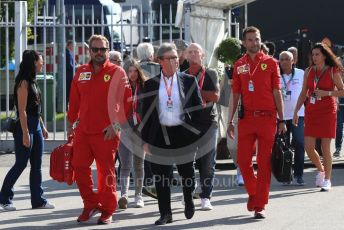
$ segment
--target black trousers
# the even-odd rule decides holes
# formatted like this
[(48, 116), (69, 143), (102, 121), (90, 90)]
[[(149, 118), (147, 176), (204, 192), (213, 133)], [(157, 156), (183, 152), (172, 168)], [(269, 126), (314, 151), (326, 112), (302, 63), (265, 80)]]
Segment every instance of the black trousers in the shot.
[[(171, 184), (171, 173), (173, 173), (173, 162), (151, 163), (151, 167), (155, 178), (155, 185), (157, 192), (159, 209), (160, 215), (172, 214), (171, 209), (171, 192), (170, 188)], [(195, 135), (189, 131), (181, 126), (176, 126), (172, 127), (165, 127), (171, 144), (165, 144), (163, 137), (163, 133), (158, 130), (158, 134), (159, 148), (169, 149), (169, 154), (173, 153), (173, 149), (177, 149), (181, 147), (187, 145), (192, 146), (188, 149), (192, 149), (193, 141), (194, 139), (190, 136)], [(185, 202), (190, 202), (192, 199), (192, 193), (195, 188), (195, 180), (194, 159), (192, 157), (184, 158), (188, 161), (177, 165), (178, 172), (182, 179), (183, 193)], [(183, 154), (183, 153), (175, 151), (176, 156)], [(156, 154), (160, 155), (164, 153), (156, 153), (155, 154), (153, 150), (152, 155)], [(185, 154), (193, 155), (190, 152), (186, 153)], [(196, 146), (195, 149), (196, 152)]]

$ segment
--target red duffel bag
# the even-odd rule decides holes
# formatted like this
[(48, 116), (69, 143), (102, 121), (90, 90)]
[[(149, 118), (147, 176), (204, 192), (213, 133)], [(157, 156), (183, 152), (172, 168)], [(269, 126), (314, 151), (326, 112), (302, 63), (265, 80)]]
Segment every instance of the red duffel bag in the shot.
[(67, 143), (60, 146), (59, 146), (52, 151), (50, 158), (50, 176), (51, 176), (53, 180), (55, 180), (59, 182), (64, 182), (68, 184), (68, 185), (72, 185), (75, 180), (74, 172), (71, 164), (73, 152), (73, 136), (69, 136), (68, 139)]

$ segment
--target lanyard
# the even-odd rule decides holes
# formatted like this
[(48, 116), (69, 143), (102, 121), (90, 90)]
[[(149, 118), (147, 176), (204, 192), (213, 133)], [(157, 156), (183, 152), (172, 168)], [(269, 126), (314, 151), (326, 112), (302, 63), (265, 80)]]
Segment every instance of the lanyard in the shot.
[(284, 88), (288, 91), (289, 91), (289, 87), (292, 80), (294, 76), (294, 74), (292, 74), (292, 76), (287, 83), (284, 77), (284, 74), (282, 74), (282, 78), (285, 86)]
[(138, 98), (137, 96), (139, 84), (136, 83), (135, 86), (135, 90), (133, 99), (132, 108), (132, 113), (135, 114), (136, 114), (136, 111), (138, 102)]
[(198, 80), (198, 84), (201, 91), (202, 90), (205, 77), (206, 69), (203, 67), (202, 66), (201, 75)]
[(166, 90), (168, 97), (169, 100), (171, 100), (172, 89), (173, 85), (173, 75), (171, 78), (171, 83), (169, 88), (168, 86), (165, 78), (163, 75), (163, 78)]
[[(251, 70), (250, 68), (248, 72), (250, 80), (252, 83), (252, 78), (256, 71), (259, 65), (260, 65), (261, 59), (260, 59), (253, 71), (251, 74)], [(248, 61), (249, 55), (247, 55), (246, 58), (246, 65), (248, 65), (249, 67)]]
[(318, 84), (320, 80), (324, 74), (327, 68), (328, 67), (324, 65), (324, 67), (323, 67), (319, 76), (318, 78), (317, 73), (317, 69), (315, 66), (315, 78), (314, 76), (315, 89), (317, 89)]

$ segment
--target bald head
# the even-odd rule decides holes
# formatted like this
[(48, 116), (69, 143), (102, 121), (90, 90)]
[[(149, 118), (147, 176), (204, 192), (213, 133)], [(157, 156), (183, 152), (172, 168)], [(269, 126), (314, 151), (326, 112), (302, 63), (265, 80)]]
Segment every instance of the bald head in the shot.
[(204, 57), (204, 54), (203, 49), (199, 44), (195, 43), (191, 43), (186, 50), (186, 57), (190, 65), (202, 65), (202, 61)]

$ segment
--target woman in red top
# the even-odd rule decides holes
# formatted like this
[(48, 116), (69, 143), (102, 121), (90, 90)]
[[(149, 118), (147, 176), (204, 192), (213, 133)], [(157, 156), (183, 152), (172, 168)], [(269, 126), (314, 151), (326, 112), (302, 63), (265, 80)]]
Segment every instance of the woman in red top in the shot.
[[(293, 124), (298, 125), (298, 118), (297, 113), (303, 103), (306, 102), (305, 113), (305, 127), (304, 131), (305, 139), (305, 149), (310, 159), (316, 166), (319, 172), (316, 177), (316, 186), (321, 187), (321, 191), (327, 191), (331, 189), (331, 183), (332, 159), (330, 149), (332, 139), (335, 137), (336, 129), (336, 111), (337, 109), (335, 97), (343, 97), (344, 95), (342, 76), (343, 71), (343, 67), (339, 61), (328, 46), (322, 43), (317, 43), (312, 49), (312, 66), (306, 69), (304, 78), (303, 87), (298, 100), (294, 113)], [(323, 164), (321, 163), (319, 155), (315, 149), (315, 142), (317, 138), (321, 138), (321, 146), (323, 153)]]

